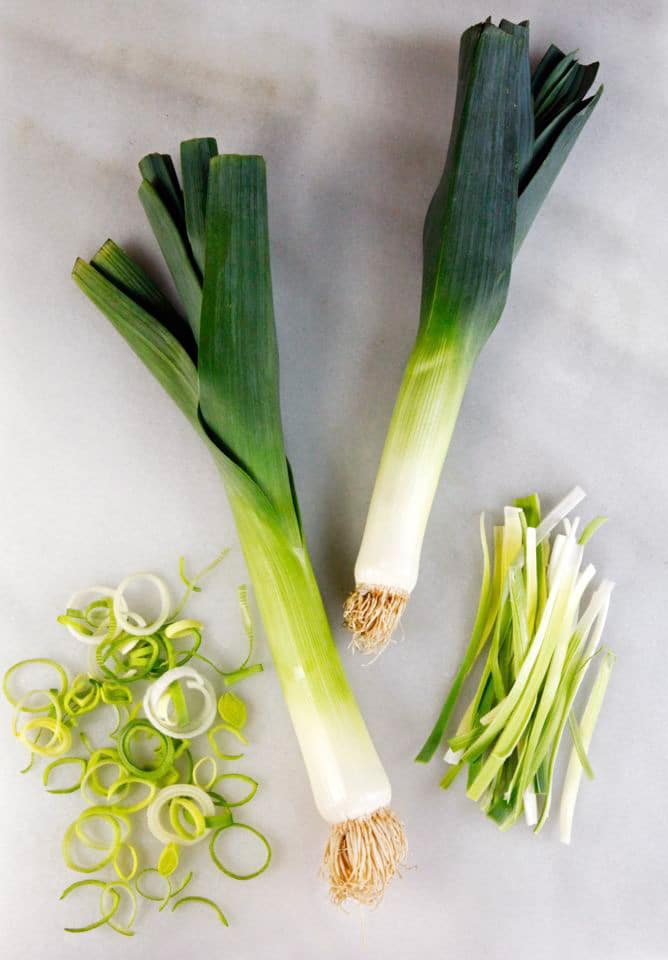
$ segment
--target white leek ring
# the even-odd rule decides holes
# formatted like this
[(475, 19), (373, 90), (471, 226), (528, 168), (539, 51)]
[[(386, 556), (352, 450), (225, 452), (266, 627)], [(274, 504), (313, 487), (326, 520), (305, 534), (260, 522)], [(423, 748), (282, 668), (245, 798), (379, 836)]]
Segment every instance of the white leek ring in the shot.
[[(137, 573), (124, 578), (113, 593), (113, 609), (118, 627), (125, 632), (133, 636), (148, 636), (157, 632), (168, 618), (171, 607), (171, 596), (166, 582), (159, 576), (149, 573)], [(124, 594), (130, 584), (136, 581), (146, 581), (156, 587), (160, 598), (160, 612), (154, 621), (143, 626), (137, 625), (135, 616), (129, 613)]]
[(215, 812), (215, 806), (213, 800), (199, 787), (187, 784), (176, 784), (162, 788), (149, 807), (147, 813), (148, 826), (152, 834), (163, 843), (176, 843), (180, 845), (192, 845), (201, 841), (210, 831), (206, 827), (198, 835), (186, 840), (174, 831), (167, 829), (162, 820), (162, 810), (177, 798), (189, 798), (195, 801), (204, 818), (213, 816)]
[[(166, 672), (148, 688), (144, 696), (143, 705), (147, 718), (156, 729), (167, 736), (177, 739), (188, 739), (198, 736), (209, 729), (216, 715), (216, 695), (211, 683), (194, 669), (188, 666), (174, 668)], [(185, 725), (179, 725), (177, 721), (172, 722), (168, 713), (162, 706), (161, 701), (167, 690), (176, 681), (182, 681), (186, 689), (199, 693), (203, 701), (199, 713)]]
[[(84, 601), (92, 602), (99, 599), (108, 598), (113, 598), (115, 594), (115, 589), (104, 586), (93, 586), (79, 590), (72, 594), (67, 603), (67, 608), (72, 610), (83, 609), (88, 605)], [(104, 638), (108, 629), (108, 619), (106, 623), (102, 621), (90, 635), (86, 635), (77, 630), (70, 623), (66, 624), (66, 628), (73, 638), (88, 645), (95, 646)]]

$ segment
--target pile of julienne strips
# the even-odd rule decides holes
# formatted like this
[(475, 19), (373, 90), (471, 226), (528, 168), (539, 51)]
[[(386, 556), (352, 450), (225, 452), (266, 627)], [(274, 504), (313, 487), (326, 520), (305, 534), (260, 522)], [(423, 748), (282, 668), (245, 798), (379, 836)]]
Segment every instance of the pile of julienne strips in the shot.
[[(181, 301), (178, 309), (121, 247), (109, 239), (89, 262), (76, 261), (73, 278), (159, 381), (206, 445), (224, 483), (264, 627), (319, 812), (331, 827), (322, 862), (333, 900), (376, 904), (407, 853), (403, 826), (390, 807), (391, 787), (345, 676), (310, 563), (294, 480), (285, 453), (279, 403), (277, 344), (272, 301), (265, 166), (261, 156), (219, 155), (213, 138), (182, 142), (180, 181), (169, 156), (154, 153), (142, 159), (139, 195)], [(419, 329), (395, 405), (355, 570), (357, 587), (344, 608), (357, 647), (375, 654), (388, 643), (417, 579), (422, 539), (458, 412), (476, 357), (496, 325), (505, 305), (512, 264), (543, 201), (601, 94), (586, 98), (598, 70), (552, 46), (531, 73), (528, 46), (528, 24), (474, 25), (462, 36), (453, 129), (445, 168), (426, 216), (423, 243), (424, 265)], [(582, 551), (592, 526), (579, 537), (568, 515), (577, 496), (542, 520), (536, 497), (506, 509), (504, 526), (495, 529), (493, 574), (484, 535), (484, 576), (479, 611), (469, 648), (438, 722), (418, 759), (429, 760), (439, 745), (463, 683), (485, 650), (487, 656), (475, 695), (449, 744), (447, 785), (467, 766), (470, 794), (504, 828), (523, 814), (538, 829), (548, 815), (556, 750), (568, 724), (576, 751), (567, 778), (562, 827), (568, 835), (580, 770), (590, 773), (587, 749), (612, 662), (606, 655), (580, 723), (573, 716), (573, 701), (598, 647), (612, 586), (604, 582), (586, 603), (583, 599), (594, 570), (582, 566)], [(118, 642), (114, 630), (143, 637), (120, 593), (108, 604), (68, 613), (69, 623), (107, 631), (97, 663), (153, 664), (157, 685), (144, 701), (145, 720), (134, 717), (115, 733), (114, 757), (87, 758), (82, 790), (100, 788), (99, 764), (120, 761), (110, 798), (115, 809), (135, 785), (155, 804), (153, 773), (181, 779), (169, 787), (169, 820), (174, 834), (156, 870), (169, 876), (180, 847), (204, 831), (229, 829), (231, 802), (194, 801), (191, 788), (213, 791), (213, 765), (177, 773), (187, 754), (160, 724), (187, 722), (183, 698), (193, 683), (201, 696), (204, 686), (182, 674), (174, 687), (156, 665), (185, 670), (162, 649), (154, 662), (150, 640)], [(100, 681), (90, 674), (50, 692), (39, 723), (16, 730), (35, 752), (56, 750), (71, 734), (69, 704), (126, 697), (126, 686), (106, 674)], [(148, 778), (133, 770), (132, 745), (147, 724), (164, 737)], [(118, 870), (130, 872), (125, 811), (106, 815), (114, 840), (105, 850)], [(115, 923), (119, 885), (103, 886), (101, 923)], [(240, 706), (229, 699), (220, 703), (226, 730), (241, 732), (230, 717)], [(86, 843), (90, 833), (84, 817), (67, 836)], [(189, 629), (178, 622), (161, 627), (160, 636)], [(178, 891), (169, 880), (162, 897), (163, 906)]]

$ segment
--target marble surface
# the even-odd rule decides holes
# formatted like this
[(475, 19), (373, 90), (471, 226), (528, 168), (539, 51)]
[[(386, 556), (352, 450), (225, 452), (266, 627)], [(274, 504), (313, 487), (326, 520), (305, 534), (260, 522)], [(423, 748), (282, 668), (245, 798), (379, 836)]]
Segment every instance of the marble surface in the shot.
[[(418, 590), (405, 618), (405, 637), (370, 669), (346, 652), (344, 631), (337, 632), (349, 674), (394, 785), (394, 805), (405, 821), (411, 848), (409, 866), (377, 912), (336, 911), (315, 874), (326, 832), (313, 806), (273, 669), (246, 687), (252, 708), (248, 768), (263, 781), (251, 817), (274, 839), (275, 865), (251, 886), (218, 880), (202, 863), (200, 892), (214, 892), (234, 923), (228, 931), (195, 911), (176, 917), (143, 909), (134, 941), (103, 930), (76, 944), (61, 930), (78, 908), (57, 902), (61, 889), (74, 878), (60, 862), (60, 837), (79, 801), (43, 795), (37, 776), (18, 777), (21, 756), (8, 731), (9, 710), (2, 708), (0, 925), (6, 960), (59, 959), (85, 947), (99, 960), (146, 955), (166, 960), (215, 953), (244, 960), (484, 956), (490, 960), (657, 960), (668, 955), (666, 888), (668, 762), (666, 444), (668, 337), (666, 333), (666, 7), (661, 1), (509, 0), (493, 14), (531, 19), (534, 55), (550, 41), (602, 62), (606, 92), (516, 262), (507, 310), (473, 374), (429, 527)], [(264, 153), (269, 164), (273, 271), (281, 350), (285, 431), (317, 572), (333, 622), (338, 622), (393, 397), (417, 322), (421, 221), (440, 169), (449, 128), (459, 34), (489, 9), (466, 0), (289, 2), (5, 0), (0, 11), (2, 54), (1, 116), (0, 593), (3, 615), (1, 664), (45, 653), (76, 662), (53, 618), (71, 587), (141, 568), (172, 570), (179, 553), (204, 562), (223, 544), (235, 546), (224, 572), (200, 602), (216, 650), (239, 641), (233, 589), (245, 576), (228, 508), (213, 469), (187, 424), (68, 278), (72, 262), (111, 235), (153, 268), (159, 260), (135, 194), (137, 160), (148, 150), (176, 151), (180, 138), (215, 134), (223, 150)], [(438, 767), (416, 768), (410, 760), (432, 722), (471, 625), (479, 574), (476, 515), (535, 487), (551, 503), (577, 481), (590, 493), (587, 511), (612, 518), (590, 548), (595, 565), (618, 583), (606, 637), (619, 659), (591, 754), (597, 780), (583, 785), (571, 849), (559, 845), (554, 824), (541, 836), (499, 834), (458, 791), (438, 791)]]

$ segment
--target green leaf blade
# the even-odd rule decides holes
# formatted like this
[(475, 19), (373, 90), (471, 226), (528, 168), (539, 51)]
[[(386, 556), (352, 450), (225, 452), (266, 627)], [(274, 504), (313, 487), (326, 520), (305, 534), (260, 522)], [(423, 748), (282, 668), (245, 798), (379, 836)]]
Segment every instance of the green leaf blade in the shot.
[(132, 259), (123, 249), (111, 240), (107, 240), (91, 260), (91, 264), (120, 290), (167, 328), (186, 351), (195, 364), (197, 359), (197, 347), (191, 329), (183, 318), (174, 308), (167, 298), (151, 279)]
[(274, 322), (270, 268), (265, 165), (262, 158), (231, 155), (214, 157), (210, 162), (207, 210), (206, 256), (200, 344), (200, 400), (202, 415), (208, 427), (234, 459), (256, 481), (274, 507), (294, 542), (302, 544), (285, 455), (279, 402), (278, 352)]
[(586, 123), (603, 93), (602, 85), (593, 97), (580, 103), (574, 113), (557, 135), (542, 161), (524, 188), (520, 196), (517, 209), (517, 225), (515, 237), (515, 254), (518, 252), (538, 212)]
[(143, 179), (150, 183), (161, 198), (178, 228), (182, 231), (184, 223), (184, 202), (183, 195), (174, 164), (170, 156), (166, 154), (152, 153), (141, 159), (138, 166)]
[(442, 337), (445, 329), (455, 338), (466, 342), (475, 355), (497, 323), (506, 300), (511, 266), (518, 188), (519, 113), (517, 106), (518, 73), (523, 73), (527, 40), (525, 28), (517, 27), (516, 33), (500, 29), (489, 23), (472, 28), (462, 36), (457, 101), (450, 145), (445, 169), (427, 214), (424, 235), (424, 267), (420, 335)]
[(204, 271), (205, 240), (206, 228), (206, 206), (208, 186), (209, 161), (218, 154), (217, 141), (212, 138), (198, 138), (181, 142), (181, 165), (185, 214), (185, 224), (194, 259), (202, 276)]
[(73, 277), (78, 286), (111, 322), (128, 343), (139, 358), (154, 375), (191, 423), (199, 430), (197, 407), (198, 403), (198, 381), (196, 368), (187, 353), (172, 334), (158, 321), (94, 267), (79, 258), (73, 267)]
[(167, 205), (154, 185), (144, 179), (139, 188), (139, 197), (174, 282), (181, 302), (196, 340), (199, 338), (200, 317), (202, 296), (201, 279), (194, 263), (185, 232), (185, 226), (180, 228)]

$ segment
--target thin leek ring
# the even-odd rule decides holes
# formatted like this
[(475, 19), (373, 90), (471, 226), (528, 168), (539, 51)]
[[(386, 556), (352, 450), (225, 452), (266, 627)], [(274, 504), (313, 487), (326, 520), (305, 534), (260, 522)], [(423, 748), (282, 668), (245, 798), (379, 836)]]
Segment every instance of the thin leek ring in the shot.
[(185, 839), (177, 834), (168, 830), (161, 822), (162, 809), (175, 798), (189, 798), (196, 801), (202, 815), (206, 818), (215, 815), (215, 806), (212, 799), (201, 788), (188, 784), (176, 784), (162, 788), (148, 808), (147, 817), (148, 825), (152, 834), (164, 844), (174, 842), (180, 845), (192, 845), (201, 841), (209, 832), (207, 827), (200, 836), (190, 839)]
[[(193, 668), (188, 666), (174, 668), (166, 672), (147, 689), (143, 702), (144, 711), (154, 727), (168, 737), (183, 739), (194, 737), (204, 733), (210, 726), (216, 713), (216, 697), (211, 683)], [(160, 700), (171, 684), (177, 681), (183, 681), (188, 689), (199, 692), (204, 702), (199, 714), (184, 727), (177, 724), (170, 724), (167, 717), (160, 713)]]
[[(140, 779), (158, 781), (172, 768), (174, 759), (174, 745), (171, 739), (158, 730), (147, 720), (140, 719), (131, 721), (121, 730), (118, 736), (118, 751), (121, 761), (129, 773)], [(157, 767), (148, 769), (141, 767), (133, 761), (130, 752), (132, 741), (141, 730), (160, 741), (160, 752)]]
[[(156, 633), (162, 626), (168, 618), (171, 606), (171, 597), (168, 586), (162, 578), (150, 573), (139, 573), (130, 575), (122, 580), (114, 593), (113, 602), (113, 608), (117, 623), (122, 630), (132, 636), (145, 637)], [(154, 585), (157, 589), (160, 596), (161, 607), (158, 617), (152, 622), (142, 627), (138, 627), (129, 622), (126, 612), (123, 608), (127, 609), (123, 593), (132, 581), (144, 580)]]
[[(232, 822), (226, 826), (222, 826), (215, 830), (210, 841), (209, 848), (211, 857), (215, 865), (227, 876), (233, 879), (240, 880), (247, 880), (255, 878), (265, 871), (271, 862), (272, 853), (270, 844), (260, 832), (247, 824), (242, 823)], [(226, 868), (217, 855), (215, 849), (216, 842), (221, 833), (228, 830), (237, 828), (247, 831), (258, 837), (265, 848), (267, 856), (263, 865), (257, 870), (251, 873), (245, 874), (238, 874), (233, 872)]]
[[(18, 662), (12, 665), (5, 673), (3, 678), (2, 689), (5, 696), (11, 706), (16, 707), (18, 702), (22, 699), (25, 699), (25, 695), (15, 700), (9, 691), (9, 679), (15, 671), (25, 666), (33, 664), (46, 664), (51, 667), (58, 673), (60, 680), (60, 688), (54, 692), (59, 699), (64, 695), (68, 687), (68, 680), (67, 675), (62, 666), (55, 661), (49, 658), (30, 658)], [(36, 709), (23, 707), (25, 712), (43, 712), (43, 708)], [(29, 693), (35, 692), (31, 690)]]

